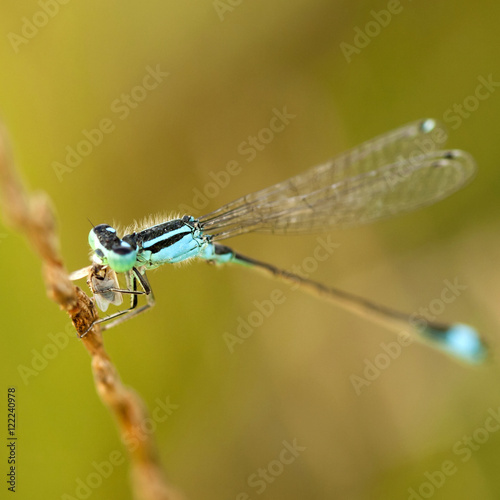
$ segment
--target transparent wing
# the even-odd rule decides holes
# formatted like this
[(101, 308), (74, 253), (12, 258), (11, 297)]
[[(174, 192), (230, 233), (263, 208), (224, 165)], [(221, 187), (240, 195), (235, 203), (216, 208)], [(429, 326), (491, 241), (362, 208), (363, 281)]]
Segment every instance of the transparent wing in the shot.
[(72, 281), (76, 281), (80, 279), (88, 277), (92, 269), (92, 266), (88, 266), (86, 267), (78, 270), (71, 273), (70, 272), (69, 279)]
[(313, 168), (288, 180), (236, 200), (199, 219), (204, 233), (213, 235), (215, 241), (251, 231), (285, 233), (299, 233), (364, 224), (431, 204), (455, 192), (470, 180), (475, 170), (474, 160), (469, 154), (459, 150), (435, 151), (447, 138), (444, 129), (433, 120), (427, 119), (412, 123), (367, 142), (326, 163)]

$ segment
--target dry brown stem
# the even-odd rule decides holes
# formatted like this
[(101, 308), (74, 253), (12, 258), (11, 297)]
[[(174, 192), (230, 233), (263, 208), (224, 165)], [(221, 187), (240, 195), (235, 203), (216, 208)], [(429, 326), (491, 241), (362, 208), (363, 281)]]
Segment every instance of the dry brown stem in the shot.
[[(12, 227), (25, 235), (29, 243), (41, 259), (44, 279), (49, 297), (68, 313), (79, 336), (87, 330), (97, 316), (93, 301), (79, 288), (70, 281), (61, 257), (54, 213), (50, 199), (43, 193), (29, 193), (25, 188), (14, 166), (8, 147), (5, 130), (0, 123), (0, 190), (5, 220)], [(90, 354), (93, 374), (97, 391), (101, 399), (115, 417), (122, 439), (126, 437), (140, 444), (129, 451), (131, 462), (131, 474), (135, 498), (139, 500), (177, 500), (182, 497), (167, 483), (160, 465), (152, 435), (143, 431), (145, 421), (149, 418), (146, 408), (139, 396), (132, 390), (124, 386), (117, 371), (104, 348), (100, 325), (96, 325), (80, 340)]]

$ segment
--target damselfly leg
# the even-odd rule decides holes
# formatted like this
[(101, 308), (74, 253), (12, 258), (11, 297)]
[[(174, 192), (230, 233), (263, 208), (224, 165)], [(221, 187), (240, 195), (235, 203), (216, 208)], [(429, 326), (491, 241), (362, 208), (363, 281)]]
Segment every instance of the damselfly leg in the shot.
[[(81, 336), (85, 336), (95, 325), (112, 321), (101, 328), (105, 330), (117, 325), (143, 312), (153, 306), (155, 302), (154, 296), (148, 279), (144, 269), (140, 270), (135, 267), (130, 271), (124, 273), (126, 281), (127, 289), (120, 288), (118, 278), (116, 272), (107, 266), (94, 263), (93, 265), (72, 274), (71, 279), (80, 279), (84, 270), (88, 272), (87, 282), (94, 296), (97, 305), (102, 311), (106, 311), (110, 304), (119, 305), (124, 301), (122, 295), (126, 294), (130, 296), (131, 300), (129, 309), (116, 312), (103, 318), (100, 318), (92, 323), (89, 327)], [(137, 309), (138, 301), (138, 297), (145, 294), (147, 298), (147, 303)], [(142, 290), (137, 290), (137, 282), (139, 282)]]

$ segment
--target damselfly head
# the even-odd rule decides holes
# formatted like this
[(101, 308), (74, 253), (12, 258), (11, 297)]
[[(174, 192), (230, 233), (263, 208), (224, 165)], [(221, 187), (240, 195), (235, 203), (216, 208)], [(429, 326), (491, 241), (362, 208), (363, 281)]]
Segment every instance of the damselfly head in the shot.
[(116, 272), (125, 272), (130, 271), (136, 265), (137, 249), (134, 238), (129, 236), (124, 239), (120, 239), (117, 235), (115, 229), (110, 226), (105, 224), (93, 227), (89, 234), (89, 243), (94, 253), (94, 261), (103, 265), (107, 265)]

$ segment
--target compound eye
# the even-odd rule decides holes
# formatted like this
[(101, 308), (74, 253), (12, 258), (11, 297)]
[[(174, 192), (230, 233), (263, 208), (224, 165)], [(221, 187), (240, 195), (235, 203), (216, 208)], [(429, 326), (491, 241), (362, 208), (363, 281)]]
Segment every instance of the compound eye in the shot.
[(132, 233), (132, 234), (127, 235), (122, 238), (122, 242), (125, 243), (129, 244), (132, 248), (132, 249), (136, 249), (137, 247), (137, 242), (136, 233)]
[(107, 254), (107, 259), (108, 263), (113, 270), (117, 272), (126, 272), (132, 269), (136, 265), (137, 249), (132, 247), (128, 242), (120, 240), (118, 244), (114, 246)]
[(115, 229), (110, 226), (106, 224), (100, 224), (92, 229), (89, 234), (89, 242), (90, 246), (94, 249), (99, 248), (106, 250), (110, 250), (114, 247), (120, 244), (120, 240), (117, 235)]
[(112, 251), (118, 255), (125, 255), (129, 254), (135, 250), (128, 242), (121, 240), (120, 240), (118, 245), (113, 246)]
[(96, 226), (95, 225), (94, 230), (97, 234), (98, 233), (105, 231), (109, 233), (115, 233), (116, 235), (116, 230), (112, 227), (106, 224), (101, 224)]
[(100, 260), (99, 264), (109, 265), (115, 272), (125, 272), (130, 271), (136, 265), (137, 251), (137, 247), (135, 239), (135, 235), (130, 235), (122, 240), (117, 236), (115, 229), (106, 224), (100, 224), (92, 229), (89, 234), (89, 243), (94, 252), (96, 258)]

